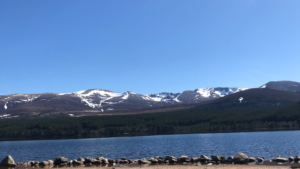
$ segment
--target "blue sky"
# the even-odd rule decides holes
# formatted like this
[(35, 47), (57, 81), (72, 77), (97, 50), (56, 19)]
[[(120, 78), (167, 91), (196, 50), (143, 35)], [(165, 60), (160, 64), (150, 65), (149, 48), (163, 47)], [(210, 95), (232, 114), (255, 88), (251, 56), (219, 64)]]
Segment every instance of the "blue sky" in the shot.
[(77, 1), (47, 0), (43, 1), (37, 0), (10, 0), (0, 2), (0, 94), (24, 93), (63, 92), (73, 92), (86, 89), (100, 88), (118, 92), (131, 91), (143, 94), (148, 94), (162, 92), (177, 92), (205, 87), (257, 87), (269, 81), (284, 80), (300, 81), (300, 30), (300, 0), (294, 0), (247, 0), (243, 1), (239, 0), (191, 0), (187, 1), (169, 0), (85, 0)]

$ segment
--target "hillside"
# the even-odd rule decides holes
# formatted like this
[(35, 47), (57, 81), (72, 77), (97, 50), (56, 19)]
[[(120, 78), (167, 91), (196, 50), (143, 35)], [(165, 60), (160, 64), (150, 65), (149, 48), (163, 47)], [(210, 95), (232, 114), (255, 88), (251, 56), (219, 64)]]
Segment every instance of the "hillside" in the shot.
[(190, 104), (188, 108), (166, 112), (129, 115), (99, 116), (71, 118), (21, 119), (23, 120), (11, 119), (2, 120), (0, 124), (0, 138), (20, 138), (35, 137), (39, 138), (44, 137), (50, 138), (65, 137), (90, 137), (113, 136), (120, 136), (126, 134), (132, 134), (136, 135), (145, 134), (161, 134), (184, 133), (222, 131), (234, 131), (276, 129), (298, 129), (300, 121), (300, 114), (297, 110), (299, 106), (300, 93), (275, 90), (271, 89), (252, 89), (236, 93), (216, 100), (195, 104)]
[(206, 101), (213, 100), (234, 93), (245, 90), (241, 88), (203, 88), (192, 91), (184, 91), (181, 93), (171, 93), (165, 92), (156, 94), (144, 95), (128, 91), (120, 93), (102, 89), (92, 89), (80, 91), (72, 93), (52, 93), (30, 94), (16, 94), (0, 96), (0, 105), (4, 105), (0, 109), (0, 119), (9, 118), (34, 118), (53, 117), (84, 116), (88, 116), (104, 114), (114, 114), (123, 113), (134, 111), (144, 111), (148, 112), (148, 109), (153, 110), (160, 108), (164, 109), (164, 107), (175, 105), (191, 103), (200, 103)]
[(299, 82), (289, 81), (271, 81), (261, 86), (261, 88), (266, 88), (279, 90), (295, 92), (299, 92), (300, 90), (300, 84)]

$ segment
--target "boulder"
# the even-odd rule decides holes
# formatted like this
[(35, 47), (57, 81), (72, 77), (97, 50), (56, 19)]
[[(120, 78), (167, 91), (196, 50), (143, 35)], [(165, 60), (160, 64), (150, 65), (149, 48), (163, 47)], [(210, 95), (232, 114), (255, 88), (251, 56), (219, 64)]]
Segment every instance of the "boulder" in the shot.
[(221, 157), (216, 155), (211, 155), (212, 162), (213, 161), (220, 161), (221, 159)]
[(231, 160), (235, 159), (234, 158), (233, 156), (230, 156), (226, 159)]
[(115, 160), (113, 159), (108, 159), (108, 162), (111, 163), (115, 163)]
[(75, 165), (83, 165), (83, 161), (73, 160), (72, 164)]
[(289, 157), (289, 161), (294, 161), (294, 157)]
[(164, 163), (166, 161), (163, 159), (159, 158), (158, 161), (160, 163)]
[(92, 164), (95, 160), (96, 162), (96, 160), (90, 157), (86, 157), (84, 161), (84, 164)]
[(130, 162), (127, 160), (122, 160), (122, 158), (119, 162), (119, 163), (124, 164), (126, 164)]
[(45, 166), (49, 165), (49, 162), (47, 161), (43, 161), (39, 163), (39, 166)]
[(59, 157), (55, 159), (54, 164), (55, 165), (67, 165), (68, 163), (68, 159), (63, 157)]
[(188, 158), (188, 156), (181, 156), (179, 159), (179, 161), (184, 162), (190, 162), (191, 160), (192, 159)]
[(201, 155), (199, 159), (200, 162), (206, 162), (210, 161), (210, 158), (204, 155)]
[(237, 153), (234, 157), (233, 162), (237, 164), (246, 163), (249, 161), (248, 156), (240, 152), (241, 153)]
[(150, 161), (155, 164), (160, 162), (157, 160), (159, 159), (154, 159)]
[(108, 164), (109, 163), (108, 160), (109, 159), (103, 158), (101, 162), (104, 164)]
[(165, 160), (169, 160), (167, 161), (171, 163), (177, 162), (177, 158), (173, 156), (167, 156), (166, 155)]
[(55, 164), (54, 163), (54, 161), (52, 160), (48, 160), (49, 165)]
[(220, 155), (222, 156), (219, 156), (221, 160), (225, 160), (226, 159), (224, 155)]
[(103, 162), (99, 160), (95, 160), (91, 163), (93, 164), (97, 164), (95, 165), (100, 164)]
[(0, 164), (2, 166), (12, 166), (10, 167), (16, 166), (16, 165), (13, 158), (9, 155), (3, 159)]
[(151, 157), (147, 159), (149, 160), (147, 161), (150, 161), (155, 160), (153, 159), (155, 158)]
[(193, 162), (196, 162), (200, 160), (198, 159), (200, 158), (195, 157), (191, 158), (192, 163)]
[(130, 160), (129, 158), (128, 163), (134, 163), (134, 162), (131, 158)]
[(101, 157), (97, 157), (96, 160), (100, 160), (100, 161), (105, 157), (99, 156)]
[(253, 157), (249, 157), (248, 160), (250, 162), (255, 162), (255, 158)]
[(84, 162), (85, 161), (84, 158), (79, 157), (77, 160), (78, 161)]
[(144, 158), (142, 160), (141, 158), (138, 162), (141, 164), (150, 164), (152, 163)]
[(261, 158), (257, 157), (258, 162), (263, 162), (264, 160), (264, 158)]
[(39, 166), (39, 162), (37, 161), (30, 161), (29, 160), (28, 165), (33, 166)]
[(300, 161), (300, 157), (296, 156), (294, 159), (295, 163), (296, 162)]
[(23, 166), (23, 162), (19, 162), (18, 161), (17, 166)]
[(282, 162), (280, 163), (284, 162), (288, 162), (288, 159), (286, 158), (278, 158), (274, 160), (277, 162)]

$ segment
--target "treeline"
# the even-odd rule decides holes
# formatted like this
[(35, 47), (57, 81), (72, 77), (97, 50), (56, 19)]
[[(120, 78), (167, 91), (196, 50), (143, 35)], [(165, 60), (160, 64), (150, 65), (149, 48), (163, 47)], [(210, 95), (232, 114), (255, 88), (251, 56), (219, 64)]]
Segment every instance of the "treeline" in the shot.
[(281, 102), (279, 107), (277, 101), (274, 101), (274, 104), (262, 104), (253, 106), (253, 103), (237, 104), (224, 103), (222, 104), (212, 104), (205, 106), (201, 106), (179, 111), (172, 112), (132, 115), (97, 116), (90, 117), (64, 118), (30, 119), (9, 119), (0, 121), (0, 139), (11, 138), (45, 137), (49, 138), (66, 137), (90, 137), (113, 136), (119, 136), (129, 134), (153, 134), (190, 133), (223, 130), (252, 130), (275, 129), (298, 129), (300, 122), (300, 102), (293, 103), (289, 102)]

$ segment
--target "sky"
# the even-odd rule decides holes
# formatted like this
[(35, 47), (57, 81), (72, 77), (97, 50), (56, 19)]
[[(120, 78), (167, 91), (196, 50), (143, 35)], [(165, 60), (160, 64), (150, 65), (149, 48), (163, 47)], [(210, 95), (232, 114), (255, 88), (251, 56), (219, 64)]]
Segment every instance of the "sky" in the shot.
[(300, 0), (228, 0), (224, 1), (218, 0), (141, 0), (43, 0), (10, 0), (0, 2), (0, 95), (16, 93), (44, 93), (49, 92), (66, 93), (89, 89), (105, 89), (117, 92), (131, 91), (142, 94), (149, 94), (161, 92), (179, 92), (207, 87), (244, 87), (249, 88), (258, 87), (269, 81), (288, 80), (300, 82), (300, 21)]

